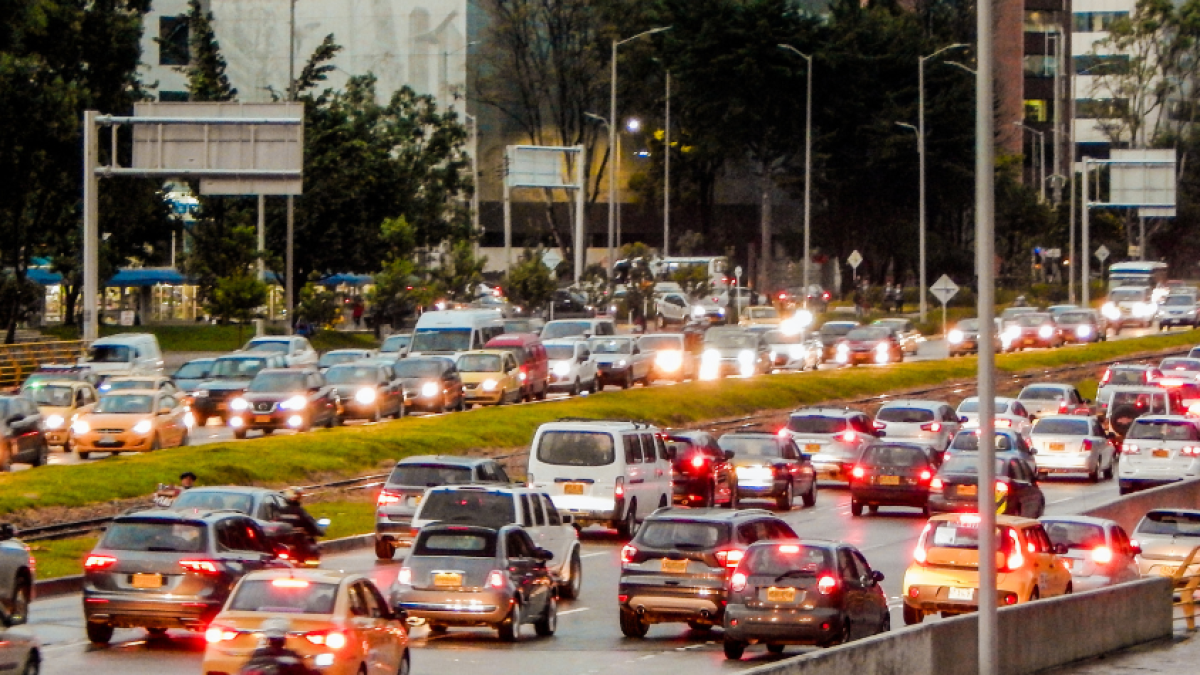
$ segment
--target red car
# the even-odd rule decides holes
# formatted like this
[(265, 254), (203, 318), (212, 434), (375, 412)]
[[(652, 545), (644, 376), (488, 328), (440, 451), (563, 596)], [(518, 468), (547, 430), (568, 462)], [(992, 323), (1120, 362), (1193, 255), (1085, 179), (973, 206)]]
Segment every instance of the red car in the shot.
[(545, 399), (549, 386), (549, 371), (548, 354), (539, 336), (527, 333), (513, 333), (499, 335), (485, 343), (484, 349), (503, 349), (512, 352), (520, 365), (520, 375), (522, 387), (522, 396), (523, 400)]

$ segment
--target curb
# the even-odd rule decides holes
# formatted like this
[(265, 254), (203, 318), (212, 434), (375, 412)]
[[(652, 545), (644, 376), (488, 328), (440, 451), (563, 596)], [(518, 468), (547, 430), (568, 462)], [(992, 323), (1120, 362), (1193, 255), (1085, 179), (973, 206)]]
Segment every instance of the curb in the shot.
[[(47, 599), (80, 593), (83, 589), (83, 575), (72, 575), (68, 576), (34, 581), (34, 599)], [(339, 553), (372, 547), (374, 543), (374, 534), (370, 533), (320, 542), (319, 547), (322, 553)]]

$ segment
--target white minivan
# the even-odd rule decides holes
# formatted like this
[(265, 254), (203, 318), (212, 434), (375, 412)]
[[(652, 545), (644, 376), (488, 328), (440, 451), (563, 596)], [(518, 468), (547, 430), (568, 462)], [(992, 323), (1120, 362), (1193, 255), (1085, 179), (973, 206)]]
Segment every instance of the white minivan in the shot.
[(162, 375), (164, 362), (156, 335), (144, 333), (125, 333), (101, 338), (96, 340), (88, 347), (86, 356), (79, 359), (79, 364), (90, 366), (100, 380), (118, 376), (143, 375)]
[(590, 420), (563, 421), (542, 424), (535, 435), (529, 454), (527, 480), (531, 488), (546, 491), (560, 511), (571, 515), (575, 523), (581, 527), (594, 524), (614, 528), (624, 537), (633, 537), (642, 521), (658, 508), (669, 506), (672, 500), (671, 465), (660, 430), (647, 424), (626, 421)]
[(427, 355), (446, 355), (454, 358), (468, 351), (482, 349), (489, 340), (504, 333), (503, 316), (492, 310), (469, 309), (465, 310), (426, 311), (417, 321), (408, 352), (409, 357)]

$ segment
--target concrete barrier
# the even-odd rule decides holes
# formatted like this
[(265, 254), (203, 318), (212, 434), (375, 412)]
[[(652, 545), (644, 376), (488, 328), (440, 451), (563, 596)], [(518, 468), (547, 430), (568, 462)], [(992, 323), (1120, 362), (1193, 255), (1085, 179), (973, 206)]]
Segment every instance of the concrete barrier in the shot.
[(1085, 515), (1114, 520), (1131, 533), (1147, 511), (1156, 508), (1177, 508), (1200, 509), (1200, 479), (1193, 479), (1169, 484), (1119, 497), (1084, 512), (1080, 515)]
[[(1000, 609), (998, 633), (1000, 661), (997, 670), (1000, 675), (1026, 675), (1154, 640), (1168, 638), (1172, 633), (1171, 583), (1166, 578), (1152, 578), (1097, 590)], [(756, 675), (846, 675), (907, 675), (933, 672), (939, 675), (976, 675), (978, 659), (977, 644), (977, 616), (972, 614), (932, 623), (904, 628), (838, 647), (816, 651), (744, 672)]]

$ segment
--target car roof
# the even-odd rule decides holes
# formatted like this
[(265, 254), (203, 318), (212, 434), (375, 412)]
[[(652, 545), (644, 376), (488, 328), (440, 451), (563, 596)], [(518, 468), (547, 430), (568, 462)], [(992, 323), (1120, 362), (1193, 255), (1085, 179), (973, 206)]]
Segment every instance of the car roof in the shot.
[(724, 433), (719, 438), (723, 438), (731, 436), (752, 438), (773, 439), (777, 440), (781, 438), (778, 434), (769, 432), (757, 431), (735, 430)]
[(458, 357), (480, 354), (481, 355), (491, 355), (498, 356), (511, 355), (511, 352), (505, 349), (478, 349), (463, 353), (463, 354)]
[(202, 357), (198, 358), (187, 360), (183, 365), (187, 365), (197, 363), (214, 362), (218, 357)]
[(930, 443), (926, 443), (914, 440), (894, 440), (890, 441), (885, 439), (873, 444), (871, 448), (888, 447), (901, 447), (922, 450), (928, 449), (934, 446)]
[(153, 389), (121, 389), (123, 390), (111, 391), (103, 394), (102, 397), (125, 395), (138, 395), (155, 396), (161, 393), (159, 390)]
[(76, 380), (58, 380), (48, 379), (35, 382), (34, 385), (38, 387), (55, 386), (70, 386), (74, 388), (80, 388), (84, 386), (92, 387), (91, 382)]
[(342, 348), (328, 351), (323, 355), (346, 354), (354, 354), (367, 353), (373, 350), (370, 349), (361, 348)]
[(108, 378), (107, 382), (124, 382), (129, 381), (152, 380), (158, 381), (171, 379), (169, 377), (164, 375), (142, 374), (138, 375), (131, 375), (117, 376)]
[(188, 493), (204, 493), (213, 492), (250, 494), (275, 493), (278, 491), (267, 488), (254, 486), (238, 486), (231, 485), (227, 486), (198, 486), (185, 491)]
[(719, 522), (728, 522), (745, 518), (755, 518), (767, 516), (774, 518), (780, 518), (777, 514), (762, 508), (732, 510), (720, 508), (683, 508), (665, 507), (652, 513), (647, 519)]
[(1166, 393), (1167, 390), (1161, 387), (1148, 384), (1142, 385), (1110, 385), (1104, 386), (1105, 392), (1118, 393), (1122, 392), (1135, 393), (1144, 393), (1148, 394), (1157, 393)]
[(815, 406), (802, 408), (792, 411), (789, 415), (790, 417), (811, 415), (832, 416), (847, 416), (857, 414), (864, 414), (860, 411), (849, 408), (841, 408), (830, 406)]
[(417, 464), (427, 465), (432, 464), (437, 464), (461, 466), (472, 466), (492, 460), (485, 457), (472, 457), (445, 455), (416, 455), (403, 458), (396, 465)]
[(1115, 363), (1108, 366), (1108, 369), (1124, 369), (1139, 370), (1154, 369), (1159, 366), (1152, 364), (1119, 363)]
[(1074, 389), (1074, 385), (1066, 383), (1050, 382), (1043, 382), (1041, 383), (1032, 383), (1025, 386), (1022, 390), (1022, 392), (1027, 390), (1039, 388), (1051, 388), (1070, 389)]
[(658, 428), (647, 424), (623, 420), (608, 420), (598, 419), (596, 420), (581, 420), (559, 421), (545, 423), (539, 427), (539, 432), (545, 429), (554, 430), (587, 430), (601, 427), (608, 431), (644, 431), (649, 432)]
[(896, 407), (900, 406), (905, 407), (939, 407), (945, 405), (949, 405), (946, 401), (928, 400), (902, 399), (895, 399), (887, 402), (880, 406), (880, 410), (890, 407)]
[(430, 491), (455, 492), (465, 491), (466, 492), (480, 492), (494, 494), (523, 494), (527, 493), (536, 494), (540, 494), (542, 490), (525, 486), (497, 484), (458, 484), (454, 485), (442, 485), (430, 487)]
[[(994, 397), (994, 401), (997, 402), (1012, 403), (1017, 401), (1017, 398), (1005, 397), (998, 397)], [(969, 401), (978, 401), (980, 397), (976, 396), (970, 396), (963, 399), (962, 403)]]
[(269, 374), (292, 373), (299, 373), (303, 374), (312, 372), (314, 369), (310, 367), (300, 368), (275, 367), (273, 368), (265, 368), (259, 371), (257, 375)]
[(321, 568), (290, 568), (258, 570), (247, 574), (242, 578), (249, 580), (288, 578), (293, 578), (322, 583), (340, 583), (346, 579), (363, 576), (357, 573)]
[(204, 524), (230, 517), (249, 517), (239, 511), (227, 510), (204, 510), (191, 512), (162, 509), (148, 509), (121, 514), (114, 519), (114, 523), (125, 521), (140, 521), (189, 522), (199, 524)]
[(1043, 523), (1050, 522), (1077, 523), (1104, 526), (1120, 526), (1115, 520), (1089, 516), (1075, 515), (1062, 515), (1060, 516), (1044, 516), (1040, 519)]
[(279, 355), (265, 352), (259, 353), (255, 353), (241, 352), (237, 353), (224, 354), (216, 358), (216, 360), (221, 360), (232, 359), (236, 360), (255, 359), (263, 359)]

